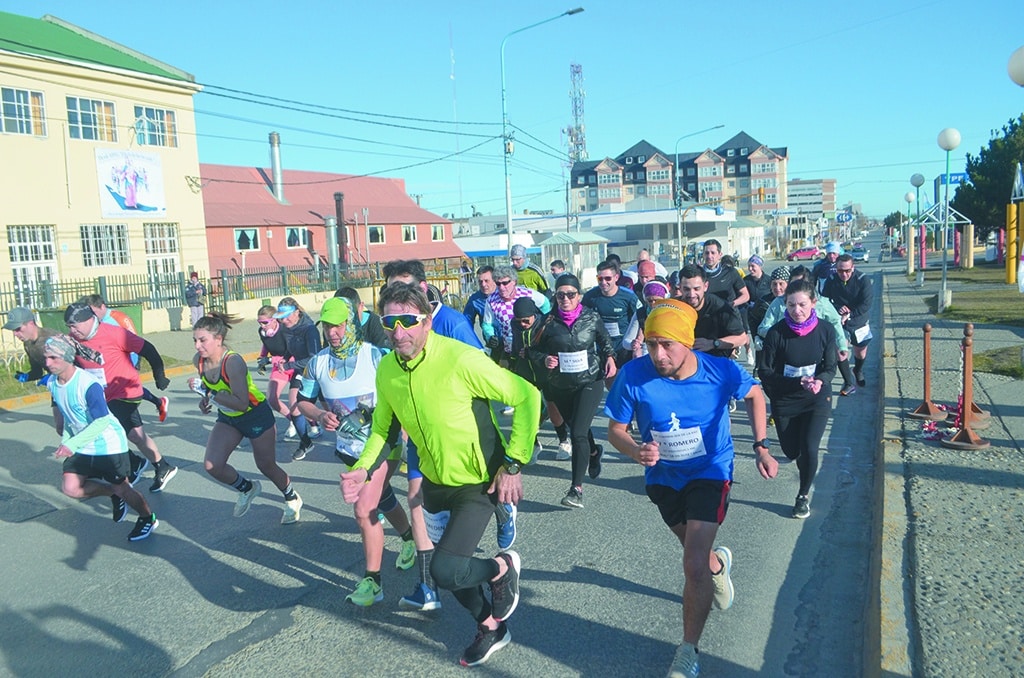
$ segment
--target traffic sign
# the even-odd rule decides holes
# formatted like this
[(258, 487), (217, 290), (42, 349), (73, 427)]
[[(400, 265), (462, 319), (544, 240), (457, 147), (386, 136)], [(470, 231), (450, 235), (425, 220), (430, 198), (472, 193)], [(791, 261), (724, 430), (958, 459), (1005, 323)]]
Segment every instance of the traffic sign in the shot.
[(853, 221), (853, 215), (848, 212), (840, 212), (836, 214), (836, 219), (837, 223), (845, 223)]

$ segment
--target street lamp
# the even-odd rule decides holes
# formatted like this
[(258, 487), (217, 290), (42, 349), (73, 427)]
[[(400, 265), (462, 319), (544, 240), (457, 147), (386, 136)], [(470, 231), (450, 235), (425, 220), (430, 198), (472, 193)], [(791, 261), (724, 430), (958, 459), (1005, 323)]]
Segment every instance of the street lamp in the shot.
[(1007, 68), (1009, 76), (1013, 82), (1024, 88), (1024, 45), (1012, 53), (1009, 59)]
[(907, 275), (914, 274), (914, 236), (913, 221), (911, 215), (911, 205), (915, 199), (915, 194), (912, 192), (907, 192), (903, 198), (907, 203), (907, 225), (905, 230), (905, 234), (907, 269)]
[(916, 193), (915, 201), (917, 208), (917, 222), (920, 229), (919, 234), (919, 256), (918, 279), (918, 285), (923, 284), (923, 272), (926, 267), (926, 237), (924, 225), (920, 223), (920, 189), (925, 181), (925, 177), (919, 173), (915, 173), (910, 179), (910, 183), (915, 187)]
[(682, 219), (682, 183), (680, 175), (680, 167), (678, 149), (679, 142), (684, 139), (717, 129), (723, 128), (725, 124), (720, 124), (709, 128), (680, 136), (675, 143), (674, 157), (675, 159), (675, 195), (677, 211), (677, 233), (679, 252), (679, 262), (680, 268), (685, 264), (684, 249), (684, 239)]
[(951, 301), (950, 295), (947, 288), (947, 251), (949, 220), (949, 188), (950, 152), (958, 147), (961, 141), (961, 136), (958, 130), (954, 128), (945, 128), (939, 134), (937, 140), (938, 145), (946, 152), (946, 167), (943, 179), (945, 184), (944, 197), (944, 209), (942, 255), (942, 274), (939, 299), (937, 305), (937, 311), (941, 313)]
[(501, 86), (503, 155), (504, 163), (506, 223), (506, 230), (508, 237), (508, 248), (512, 247), (512, 201), (509, 168), (509, 158), (513, 150), (513, 143), (509, 128), (507, 106), (505, 64), (505, 44), (511, 36), (550, 22), (565, 16), (570, 16), (585, 11), (581, 6), (564, 12), (556, 16), (515, 30), (507, 34), (503, 39), (500, 46)]

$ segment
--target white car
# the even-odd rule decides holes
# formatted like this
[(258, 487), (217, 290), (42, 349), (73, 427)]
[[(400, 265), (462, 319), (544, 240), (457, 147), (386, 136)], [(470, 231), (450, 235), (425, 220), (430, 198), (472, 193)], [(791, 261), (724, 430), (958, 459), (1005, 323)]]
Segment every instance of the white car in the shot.
[(863, 262), (867, 263), (869, 260), (870, 254), (869, 250), (859, 245), (854, 247), (851, 251), (851, 256), (855, 262)]

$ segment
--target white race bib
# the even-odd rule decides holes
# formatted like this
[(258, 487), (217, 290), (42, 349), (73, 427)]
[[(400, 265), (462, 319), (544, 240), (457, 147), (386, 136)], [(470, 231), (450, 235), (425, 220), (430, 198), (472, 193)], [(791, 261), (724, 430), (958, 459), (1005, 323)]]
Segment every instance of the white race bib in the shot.
[(430, 539), (434, 544), (438, 544), (441, 540), (450, 518), (450, 511), (446, 510), (435, 514), (429, 512), (424, 509), (423, 513), (425, 525)]
[(854, 340), (858, 343), (861, 343), (873, 337), (868, 323), (863, 326), (853, 331)]
[(809, 376), (813, 377), (815, 375), (816, 365), (794, 366), (787, 364), (784, 365), (783, 374), (784, 377), (802, 377)]
[(618, 322), (605, 322), (604, 325), (609, 336), (614, 338), (621, 336), (621, 333)]
[(669, 461), (681, 461), (703, 456), (706, 452), (700, 427), (683, 428), (664, 432), (652, 430), (652, 437), (659, 445), (659, 452), (660, 458)]
[(587, 371), (588, 367), (588, 358), (586, 350), (572, 352), (558, 352), (559, 367), (559, 371), (564, 374), (578, 373)]

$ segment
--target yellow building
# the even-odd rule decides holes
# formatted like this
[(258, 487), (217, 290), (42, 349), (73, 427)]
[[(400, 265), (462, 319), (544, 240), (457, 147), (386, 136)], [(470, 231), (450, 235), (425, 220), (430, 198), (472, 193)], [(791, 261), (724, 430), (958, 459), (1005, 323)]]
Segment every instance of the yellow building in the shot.
[[(208, 260), (193, 101), (200, 88), (192, 75), (55, 18), (34, 19), (0, 12), (0, 304), (4, 312), (14, 305), (60, 307), (79, 298), (81, 291), (68, 288), (75, 281), (107, 280), (106, 294), (114, 302), (145, 302), (145, 308), (180, 305), (179, 275), (193, 268), (205, 273)], [(160, 310), (146, 328), (159, 329), (158, 316), (166, 323), (167, 313)], [(125, 276), (133, 276), (139, 284), (129, 291)]]

